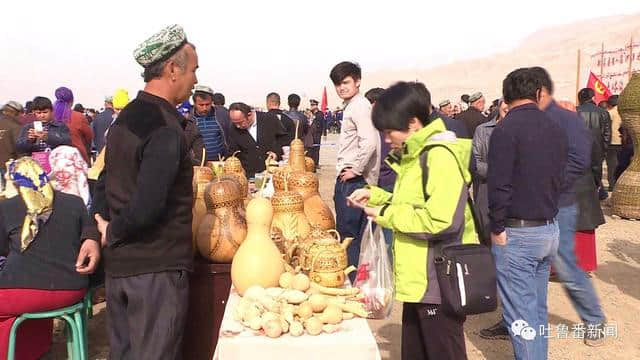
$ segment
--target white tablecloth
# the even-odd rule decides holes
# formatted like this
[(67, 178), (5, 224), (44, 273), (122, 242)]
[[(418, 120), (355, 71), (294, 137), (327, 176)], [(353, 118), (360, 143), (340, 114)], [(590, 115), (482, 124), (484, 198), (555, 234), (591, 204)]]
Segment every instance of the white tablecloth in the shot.
[(226, 307), (218, 341), (213, 360), (243, 360), (268, 359), (283, 360), (287, 359), (298, 360), (339, 360), (343, 359), (354, 360), (380, 360), (381, 358), (376, 341), (365, 319), (359, 318), (343, 321), (340, 325), (342, 330), (331, 334), (322, 333), (316, 336), (305, 334), (299, 337), (294, 337), (287, 333), (277, 339), (269, 338), (250, 329), (245, 329), (241, 334), (230, 335), (224, 330), (230, 328), (235, 321), (233, 317), (233, 311), (240, 300), (240, 296), (232, 286)]

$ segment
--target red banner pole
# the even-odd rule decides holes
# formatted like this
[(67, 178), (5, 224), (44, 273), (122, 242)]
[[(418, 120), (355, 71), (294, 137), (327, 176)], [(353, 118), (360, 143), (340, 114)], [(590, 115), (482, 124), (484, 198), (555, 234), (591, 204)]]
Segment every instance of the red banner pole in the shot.
[(604, 60), (604, 42), (602, 42), (601, 49), (601, 61), (600, 74), (600, 78), (601, 80), (603, 76)]
[(630, 81), (632, 74), (633, 67), (632, 66), (634, 58), (633, 55), (633, 37), (630, 38), (629, 51), (629, 64), (628, 81)]
[(581, 54), (581, 50), (579, 48), (577, 51), (577, 58), (576, 77), (576, 81), (575, 98), (576, 96), (575, 104), (578, 104), (578, 93), (579, 89), (580, 73)]

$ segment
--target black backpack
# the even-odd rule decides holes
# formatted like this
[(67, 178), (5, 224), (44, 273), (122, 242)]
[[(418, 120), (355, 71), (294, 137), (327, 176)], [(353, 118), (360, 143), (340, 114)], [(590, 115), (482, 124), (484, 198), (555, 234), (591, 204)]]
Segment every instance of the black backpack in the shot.
[[(441, 296), (441, 306), (443, 311), (454, 316), (463, 316), (491, 312), (497, 310), (497, 283), (496, 268), (491, 249), (485, 245), (481, 222), (474, 210), (474, 205), (467, 189), (466, 194), (467, 202), (474, 220), (475, 229), (481, 244), (470, 244), (448, 245), (437, 242), (430, 244), (430, 251), (434, 251), (434, 260)], [(454, 155), (450, 148), (443, 145), (432, 145), (426, 147), (420, 155), (420, 163), (422, 170), (422, 179), (425, 202), (429, 197), (425, 190), (428, 178), (427, 156), (428, 150), (436, 146), (440, 146), (446, 149)]]

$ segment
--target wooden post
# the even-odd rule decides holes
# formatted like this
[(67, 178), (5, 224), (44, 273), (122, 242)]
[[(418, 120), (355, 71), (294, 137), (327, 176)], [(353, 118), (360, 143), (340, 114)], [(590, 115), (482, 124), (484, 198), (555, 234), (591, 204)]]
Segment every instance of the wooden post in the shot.
[(578, 96), (580, 77), (581, 54), (581, 50), (579, 48), (577, 51), (577, 59), (576, 76), (576, 80), (575, 99), (576, 97), (575, 103), (577, 106), (578, 102)]
[(632, 66), (634, 58), (633, 57), (633, 38), (632, 36), (630, 40), (629, 51), (629, 62), (628, 77), (628, 81), (630, 81), (632, 74), (633, 67)]
[(600, 79), (601, 81), (603, 76), (604, 60), (604, 42), (602, 42), (601, 51), (601, 58), (600, 75)]

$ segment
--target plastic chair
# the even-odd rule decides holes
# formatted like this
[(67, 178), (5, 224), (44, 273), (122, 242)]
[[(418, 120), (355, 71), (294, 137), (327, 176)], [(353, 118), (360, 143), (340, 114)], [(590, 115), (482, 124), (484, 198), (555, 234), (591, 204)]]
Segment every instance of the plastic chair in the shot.
[(87, 325), (88, 319), (92, 317), (92, 301), (93, 289), (89, 289), (82, 301), (73, 305), (59, 309), (49, 311), (34, 313), (25, 313), (19, 316), (14, 322), (10, 331), (8, 351), (8, 360), (14, 360), (17, 330), (20, 324), (26, 320), (31, 319), (60, 318), (66, 321), (66, 326), (65, 330), (66, 334), (67, 352), (70, 359), (77, 360), (87, 360), (88, 356), (88, 348)]

